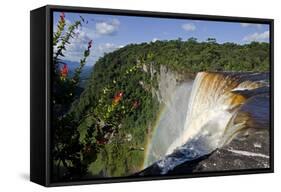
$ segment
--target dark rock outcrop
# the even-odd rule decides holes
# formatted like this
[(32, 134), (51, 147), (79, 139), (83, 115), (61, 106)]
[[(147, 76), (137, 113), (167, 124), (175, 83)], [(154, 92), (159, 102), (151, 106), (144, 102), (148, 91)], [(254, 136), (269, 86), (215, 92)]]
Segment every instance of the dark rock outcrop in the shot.
[[(269, 144), (270, 143), (269, 138), (269, 132), (268, 128), (256, 129), (252, 128), (247, 130), (247, 132), (241, 133), (234, 138), (229, 144), (217, 150), (213, 153), (206, 159), (199, 162), (196, 167), (191, 172), (213, 171), (232, 170), (251, 169), (268, 168), (270, 167), (269, 150), (270, 149)], [(172, 171), (177, 172), (177, 168)]]
[[(190, 173), (201, 172), (236, 170), (251, 169), (270, 168), (269, 149), (270, 149), (269, 144), (270, 143), (269, 136), (269, 128), (251, 128), (246, 131), (239, 133), (230, 143), (208, 155), (199, 158), (179, 165), (172, 170), (171, 170), (166, 174), (171, 175), (178, 175)], [(153, 176), (157, 176), (161, 175), (161, 170), (156, 163), (135, 175), (142, 176), (148, 175)]]

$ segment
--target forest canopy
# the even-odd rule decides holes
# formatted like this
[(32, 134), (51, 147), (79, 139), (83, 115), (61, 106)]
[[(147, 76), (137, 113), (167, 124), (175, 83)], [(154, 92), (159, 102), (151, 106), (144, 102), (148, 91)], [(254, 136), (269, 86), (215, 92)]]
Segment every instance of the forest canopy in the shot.
[[(166, 40), (147, 43), (135, 44), (131, 44), (114, 52), (107, 54), (96, 63), (98, 64), (104, 61), (110, 57), (120, 58), (122, 55), (126, 55), (130, 58), (140, 59), (147, 62), (154, 62), (157, 64), (167, 65), (177, 71), (193, 72), (204, 71), (269, 71), (269, 44), (265, 42), (252, 42), (249, 44), (237, 44), (229, 42), (220, 44), (216, 42), (216, 39), (210, 38), (203, 42), (198, 42), (196, 38), (190, 38), (185, 41), (180, 38), (175, 40)], [(127, 58), (123, 58), (122, 62), (126, 62)]]

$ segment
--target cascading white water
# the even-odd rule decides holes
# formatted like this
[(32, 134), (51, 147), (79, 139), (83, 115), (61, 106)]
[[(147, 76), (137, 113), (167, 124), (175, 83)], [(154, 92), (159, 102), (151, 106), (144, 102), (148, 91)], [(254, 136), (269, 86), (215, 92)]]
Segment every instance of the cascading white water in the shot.
[(146, 167), (150, 165), (156, 161), (164, 157), (167, 149), (183, 132), (184, 125), (186, 117), (185, 115), (187, 111), (188, 105), (188, 99), (190, 95), (193, 82), (194, 81), (190, 81), (182, 83), (182, 84), (176, 87), (174, 92), (169, 99), (165, 104), (164, 108), (159, 116), (158, 120), (156, 123), (155, 131), (148, 150), (148, 153), (144, 167)]
[[(261, 80), (266, 79), (266, 75), (256, 73), (221, 73), (199, 72), (196, 77), (192, 87), (191, 95), (189, 99), (183, 130), (177, 139), (167, 148), (165, 157), (158, 161), (157, 163), (163, 174), (167, 172), (183, 162), (195, 159), (210, 153), (221, 146), (226, 142), (238, 131), (244, 128), (247, 122), (249, 117), (245, 115), (237, 121), (237, 116), (240, 116), (239, 111), (248, 98), (260, 93), (257, 93), (260, 91), (251, 91), (266, 86), (266, 83)], [(169, 129), (173, 132), (173, 126)]]
[[(244, 102), (245, 98), (232, 92), (232, 90), (239, 86), (239, 81), (235, 78), (221, 74), (213, 73), (208, 73), (202, 72), (198, 73), (194, 82), (190, 99), (184, 127), (184, 133), (167, 149), (166, 155), (172, 153), (174, 149), (184, 144), (195, 137), (200, 137), (204, 136), (205, 141), (208, 145), (211, 150), (218, 147), (222, 135), (227, 125), (232, 117), (235, 113), (237, 108)], [(250, 82), (248, 85), (252, 85)]]

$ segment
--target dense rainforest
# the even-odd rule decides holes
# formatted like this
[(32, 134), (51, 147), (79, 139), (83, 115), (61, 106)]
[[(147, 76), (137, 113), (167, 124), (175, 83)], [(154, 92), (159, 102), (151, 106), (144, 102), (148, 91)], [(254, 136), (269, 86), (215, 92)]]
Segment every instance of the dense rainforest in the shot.
[(182, 39), (135, 44), (130, 44), (111, 53), (107, 53), (95, 63), (91, 74), (81, 94), (79, 84), (81, 80), (80, 75), (92, 48), (92, 41), (89, 41), (80, 61), (72, 76), (68, 76), (68, 65), (63, 60), (66, 47), (76, 28), (84, 23), (83, 19), (69, 26), (67, 33), (63, 33), (65, 25), (64, 14), (62, 14), (55, 34), (53, 43), (56, 48), (53, 59), (53, 96), (52, 100), (53, 108), (53, 140), (52, 150), (53, 164), (52, 168), (54, 181), (74, 180), (97, 177), (126, 176), (140, 171), (143, 167), (145, 156), (146, 144), (153, 131), (154, 124), (163, 105), (154, 94), (158, 88), (161, 65), (177, 74), (194, 74), (200, 71), (269, 71), (269, 44), (254, 42), (242, 45), (231, 43), (218, 44), (212, 37), (203, 42), (198, 42), (195, 38), (191, 38), (186, 41)]
[[(169, 69), (178, 73), (195, 73), (199, 71), (269, 71), (269, 44), (254, 42), (250, 44), (240, 45), (232, 43), (218, 44), (215, 39), (209, 39), (205, 42), (197, 42), (195, 38), (191, 38), (186, 41), (181, 40), (159, 41), (152, 43), (132, 44), (111, 53), (106, 54), (95, 63), (91, 77), (87, 85), (85, 90), (80, 97), (73, 105), (71, 111), (74, 115), (76, 120), (80, 122), (78, 129), (80, 133), (80, 142), (85, 142), (88, 129), (95, 129), (95, 132), (91, 139), (98, 149), (97, 157), (89, 166), (89, 170), (93, 175), (108, 176), (124, 176), (135, 172), (141, 169), (144, 158), (145, 144), (151, 132), (152, 125), (161, 106), (155, 97), (152, 97), (152, 89), (157, 87), (157, 75), (159, 72), (160, 65), (168, 66)], [(153, 67), (154, 73), (149, 72), (146, 68), (148, 65)]]

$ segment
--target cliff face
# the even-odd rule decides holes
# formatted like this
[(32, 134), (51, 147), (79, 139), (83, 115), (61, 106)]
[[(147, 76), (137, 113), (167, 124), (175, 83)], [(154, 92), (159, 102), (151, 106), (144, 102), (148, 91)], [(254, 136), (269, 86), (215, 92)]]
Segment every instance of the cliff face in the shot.
[(156, 85), (155, 83), (153, 87), (152, 85), (151, 91), (154, 98), (155, 96), (160, 104), (169, 105), (172, 96), (177, 88), (184, 82), (189, 82), (193, 80), (194, 78), (194, 74), (192, 73), (186, 74), (184, 75), (170, 69), (166, 66), (164, 65), (160, 65), (159, 70), (152, 66), (154, 65), (152, 64), (143, 64), (143, 71), (150, 74), (151, 80), (155, 79), (156, 81)]
[(179, 85), (179, 81), (180, 75), (170, 70), (165, 66), (161, 65), (160, 68), (160, 72), (157, 79), (158, 79), (158, 90), (154, 92), (157, 96), (159, 102), (167, 104), (171, 97), (171, 94), (175, 91), (177, 86)]

